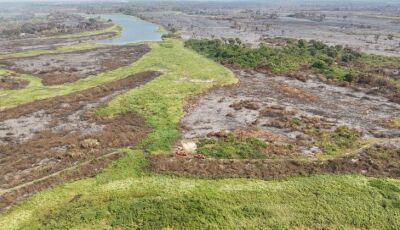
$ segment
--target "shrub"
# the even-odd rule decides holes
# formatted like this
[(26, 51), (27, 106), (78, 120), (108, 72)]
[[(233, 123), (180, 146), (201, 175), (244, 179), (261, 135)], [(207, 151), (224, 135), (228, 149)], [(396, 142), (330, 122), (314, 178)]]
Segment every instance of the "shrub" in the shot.
[(349, 73), (348, 73), (344, 75), (343, 80), (348, 81), (346, 82), (351, 82), (355, 79), (354, 78), (353, 74)]
[(325, 62), (321, 60), (316, 60), (318, 61), (315, 61), (312, 65), (313, 68), (318, 68), (316, 69), (324, 70), (328, 68), (328, 66)]
[(340, 153), (344, 150), (355, 147), (357, 145), (358, 141), (361, 137), (361, 133), (355, 129), (350, 128), (346, 126), (339, 126), (334, 132), (330, 133), (322, 133), (320, 137), (319, 146), (323, 151), (325, 153), (329, 155), (333, 155), (339, 153)]
[(341, 59), (342, 61), (348, 63), (346, 62), (350, 62), (357, 59), (361, 57), (361, 54), (358, 52), (350, 48), (345, 48), (344, 50), (343, 48), (343, 53)]
[(236, 136), (232, 134), (228, 135), (228, 136), (217, 139), (202, 139), (197, 143), (198, 147), (198, 152), (205, 155), (219, 158), (228, 159), (254, 159), (265, 158), (264, 151), (267, 147), (266, 143), (256, 138), (249, 137), (245, 138)]

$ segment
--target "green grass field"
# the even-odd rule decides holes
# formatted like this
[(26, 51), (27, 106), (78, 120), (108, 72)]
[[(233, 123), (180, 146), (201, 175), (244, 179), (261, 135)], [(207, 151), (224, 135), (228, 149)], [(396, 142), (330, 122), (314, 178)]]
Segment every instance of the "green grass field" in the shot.
[(111, 26), (107, 28), (99, 30), (83, 32), (79, 33), (63, 35), (59, 36), (51, 37), (48, 38), (76, 38), (81, 37), (98, 35), (108, 33), (114, 33), (118, 36), (121, 32), (122, 31), (122, 27), (119, 25), (114, 24), (114, 25)]
[(148, 164), (144, 155), (168, 153), (172, 145), (180, 136), (177, 126), (180, 118), (184, 115), (183, 108), (186, 98), (202, 92), (214, 86), (236, 83), (237, 80), (229, 70), (183, 47), (183, 43), (175, 40), (169, 40), (161, 43), (151, 43), (152, 51), (131, 66), (125, 67), (54, 89), (41, 86), (35, 90), (20, 90), (8, 96), (2, 106), (13, 106), (39, 98), (48, 97), (64, 94), (90, 87), (146, 70), (163, 71), (161, 76), (143, 86), (132, 90), (115, 98), (107, 105), (99, 109), (97, 113), (102, 116), (112, 116), (122, 113), (132, 111), (142, 114), (153, 129), (152, 133), (138, 146), (133, 149), (125, 149), (123, 157), (95, 177), (66, 183), (35, 195), (0, 216), (0, 226), (5, 229), (255, 229), (397, 229), (400, 224), (400, 180), (380, 178), (370, 178), (354, 175), (317, 175), (268, 181), (253, 179), (212, 179), (153, 174), (142, 170)]

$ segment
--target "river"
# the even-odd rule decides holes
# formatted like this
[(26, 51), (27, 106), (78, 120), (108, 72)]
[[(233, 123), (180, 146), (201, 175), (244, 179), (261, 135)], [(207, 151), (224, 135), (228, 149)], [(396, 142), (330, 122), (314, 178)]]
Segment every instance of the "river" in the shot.
[(142, 20), (136, 17), (127, 15), (119, 14), (95, 14), (93, 15), (87, 15), (91, 17), (95, 17), (99, 16), (107, 20), (110, 19), (116, 24), (120, 25), (122, 28), (122, 33), (117, 37), (112, 38), (107, 40), (102, 40), (96, 42), (102, 44), (122, 45), (130, 43), (134, 43), (148, 41), (160, 41), (163, 33), (158, 31), (159, 27), (158, 25)]

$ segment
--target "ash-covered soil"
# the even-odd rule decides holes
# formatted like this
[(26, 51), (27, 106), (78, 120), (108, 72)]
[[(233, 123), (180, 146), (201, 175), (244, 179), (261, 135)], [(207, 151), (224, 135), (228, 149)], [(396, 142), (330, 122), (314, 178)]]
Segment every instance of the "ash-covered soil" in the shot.
[(129, 65), (141, 58), (146, 53), (150, 51), (150, 48), (146, 45), (137, 45), (135, 46), (119, 46), (93, 49), (89, 50), (66, 53), (42, 55), (32, 57), (3, 60), (1, 63), (10, 69), (21, 72), (30, 74), (41, 77), (43, 79), (42, 83), (45, 85), (56, 85), (71, 82), (106, 71)]
[(275, 76), (250, 71), (234, 70), (241, 81), (238, 85), (215, 89), (199, 99), (197, 107), (193, 108), (181, 122), (184, 138), (189, 139), (203, 138), (223, 131), (256, 133), (256, 137), (274, 144), (292, 144), (297, 147), (296, 151), (304, 155), (312, 156), (321, 151), (317, 146), (317, 139), (311, 131), (315, 129), (330, 132), (341, 126), (347, 126), (358, 130), (363, 133), (363, 138), (394, 138), (400, 136), (400, 128), (389, 124), (391, 119), (400, 116), (400, 104), (395, 103), (382, 96), (371, 94), (366, 90), (338, 86), (326, 83), (317, 77), (311, 76), (304, 82), (291, 77)]
[(42, 50), (53, 49), (62, 46), (78, 44), (84, 42), (89, 42), (99, 40), (103, 40), (108, 39), (115, 36), (115, 33), (105, 33), (101, 34), (88, 36), (84, 36), (75, 38), (48, 38), (44, 37), (34, 38), (9, 39), (0, 39), (0, 53), (5, 54), (9, 54), (17, 52), (27, 51), (34, 50)]
[[(108, 83), (103, 85), (67, 95), (33, 102), (9, 109), (1, 111), (0, 124), (0, 209), (9, 205), (32, 193), (69, 179), (94, 174), (112, 161), (117, 156), (112, 156), (99, 160), (99, 157), (106, 155), (117, 148), (136, 145), (150, 130), (142, 116), (132, 113), (128, 113), (109, 118), (96, 116), (92, 110), (103, 104), (116, 95), (130, 89), (144, 84), (159, 76), (159, 72), (143, 72), (126, 78)], [(60, 175), (42, 180), (47, 176), (88, 161), (92, 162), (85, 165), (79, 173), (60, 174)], [(21, 185), (21, 189), (14, 189)], [(35, 181), (39, 183), (28, 184)]]
[[(260, 6), (247, 10), (241, 10), (241, 8), (228, 8), (223, 4), (200, 10), (201, 6), (192, 6), (178, 7), (173, 11), (154, 11), (144, 12), (145, 16), (153, 21), (166, 27), (179, 28), (184, 39), (197, 38), (239, 38), (248, 44), (257, 45), (265, 38), (280, 37), (321, 41), (325, 43), (337, 45), (344, 45), (359, 49), (365, 52), (384, 55), (399, 56), (400, 46), (400, 35), (398, 30), (400, 19), (389, 12), (385, 18), (384, 10), (380, 14), (367, 11), (336, 10), (328, 8), (318, 9), (303, 9), (271, 8), (267, 6)], [(306, 15), (301, 18), (302, 13)]]

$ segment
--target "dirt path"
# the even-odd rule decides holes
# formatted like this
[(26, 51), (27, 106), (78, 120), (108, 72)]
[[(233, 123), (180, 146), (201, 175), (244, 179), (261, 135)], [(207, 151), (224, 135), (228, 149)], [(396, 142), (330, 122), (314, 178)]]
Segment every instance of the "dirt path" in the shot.
[(74, 170), (78, 168), (89, 164), (95, 160), (99, 160), (105, 158), (118, 154), (120, 152), (112, 152), (93, 159), (88, 160), (83, 162), (80, 162), (79, 165), (75, 165), (61, 170), (45, 176), (26, 183), (24, 183), (14, 187), (6, 189), (0, 189), (0, 196), (2, 196), (6, 194), (7, 193), (13, 192), (20, 189), (33, 185), (37, 183), (48, 179), (59, 175), (65, 172)]
[[(0, 200), (1, 202), (0, 211), (3, 211), (20, 202), (26, 197), (30, 195), (38, 192), (43, 190), (49, 186), (49, 185), (54, 186), (61, 183), (62, 178), (69, 178), (69, 177), (76, 179), (80, 178), (94, 175), (99, 170), (103, 167), (99, 162), (106, 165), (116, 158), (121, 152), (115, 151), (80, 163), (45, 176), (26, 183), (24, 183), (14, 187), (6, 189), (0, 189)], [(84, 168), (91, 165), (96, 165), (100, 168), (92, 173)], [(73, 174), (73, 171), (80, 171), (81, 173), (77, 174)], [(69, 175), (73, 175), (75, 176), (72, 177)], [(25, 194), (22, 197), (21, 194)]]

